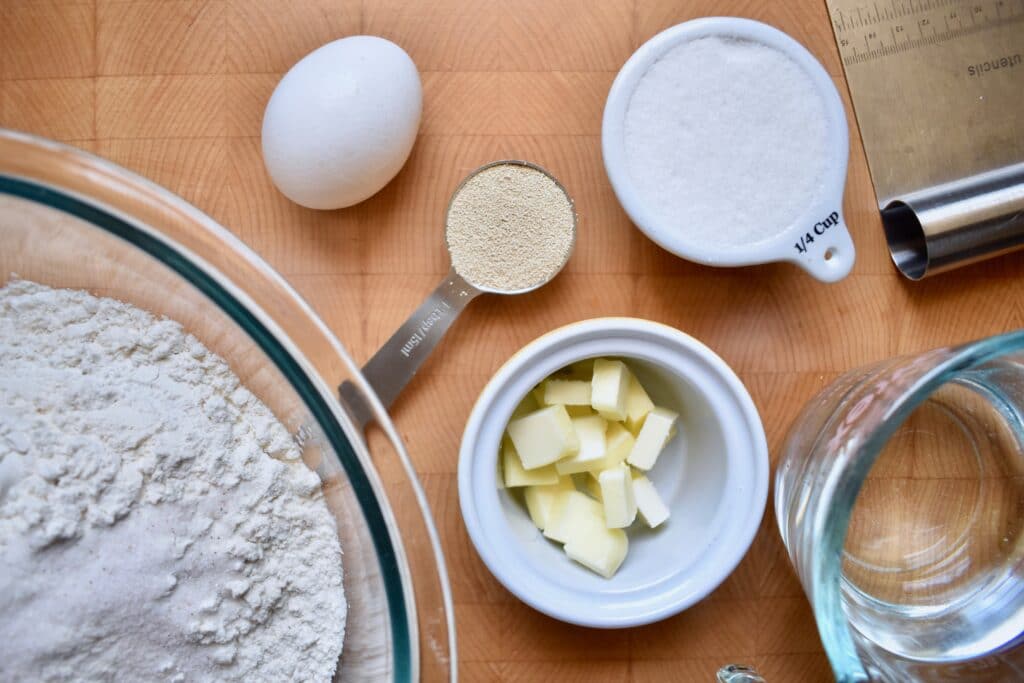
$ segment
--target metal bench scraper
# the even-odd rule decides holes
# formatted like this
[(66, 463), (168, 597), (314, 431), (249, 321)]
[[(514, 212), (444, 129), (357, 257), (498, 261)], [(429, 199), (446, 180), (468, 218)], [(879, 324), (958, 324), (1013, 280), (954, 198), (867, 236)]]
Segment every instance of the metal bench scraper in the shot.
[(1024, 246), (1024, 0), (826, 0), (853, 101), (892, 258), (903, 274), (913, 280)]

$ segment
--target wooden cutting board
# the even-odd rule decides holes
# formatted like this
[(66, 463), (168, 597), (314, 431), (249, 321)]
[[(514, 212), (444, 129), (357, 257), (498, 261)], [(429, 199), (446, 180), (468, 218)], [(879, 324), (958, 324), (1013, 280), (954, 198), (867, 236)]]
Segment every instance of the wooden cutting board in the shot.
[[(784, 433), (803, 403), (838, 374), (861, 363), (1024, 327), (1024, 252), (916, 284), (903, 281), (890, 264), (859, 137), (853, 130), (845, 211), (859, 254), (853, 274), (838, 285), (822, 285), (787, 264), (720, 271), (684, 262), (660, 250), (633, 228), (612, 193), (601, 163), (599, 136), (603, 102), (616, 71), (638, 45), (665, 27), (703, 15), (739, 15), (772, 23), (808, 46), (847, 93), (823, 0), (556, 0), (351, 0), (3, 0), (0, 4), (0, 124), (71, 142), (142, 173), (197, 204), (255, 248), (308, 298), (357, 359), (364, 362), (447, 271), (441, 220), (447, 197), (466, 171), (496, 158), (517, 157), (541, 163), (561, 179), (577, 202), (581, 220), (578, 248), (565, 273), (539, 292), (514, 299), (483, 298), (474, 303), (392, 412), (428, 490), (449, 561), (457, 612), (461, 675), (468, 681), (713, 681), (716, 668), (729, 661), (756, 665), (772, 682), (825, 680), (830, 676), (809, 608), (784, 552), (769, 503), (761, 531), (740, 567), (708, 600), (661, 624), (625, 631), (594, 631), (558, 623), (519, 603), (494, 580), (474, 552), (459, 517), (455, 478), (458, 444), (471, 404), (491, 374), (519, 347), (555, 326), (596, 316), (633, 315), (668, 323), (704, 341), (736, 369), (761, 411), (774, 460)], [(328, 40), (359, 33), (381, 34), (405, 47), (422, 71), (425, 105), (420, 137), (405, 169), (385, 190), (355, 209), (317, 213), (294, 206), (274, 190), (262, 168), (258, 138), (263, 107), (278, 78), (302, 55)]]

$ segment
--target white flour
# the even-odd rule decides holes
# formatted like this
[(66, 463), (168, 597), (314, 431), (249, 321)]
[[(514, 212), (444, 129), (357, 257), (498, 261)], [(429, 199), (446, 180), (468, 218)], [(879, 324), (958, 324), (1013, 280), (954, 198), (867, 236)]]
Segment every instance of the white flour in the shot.
[(327, 681), (332, 677), (342, 644), (346, 607), (342, 586), (341, 555), (334, 522), (323, 500), (318, 477), (304, 466), (286, 429), (239, 381), (227, 365), (174, 322), (158, 319), (132, 305), (17, 280), (0, 290), (0, 681)]
[(743, 245), (769, 239), (791, 225), (818, 195), (826, 161), (826, 114), (824, 104), (808, 74), (784, 53), (765, 45), (738, 39), (707, 37), (680, 44), (654, 63), (637, 85), (627, 111), (624, 129), (627, 166), (638, 193), (660, 218), (695, 242), (720, 246)]

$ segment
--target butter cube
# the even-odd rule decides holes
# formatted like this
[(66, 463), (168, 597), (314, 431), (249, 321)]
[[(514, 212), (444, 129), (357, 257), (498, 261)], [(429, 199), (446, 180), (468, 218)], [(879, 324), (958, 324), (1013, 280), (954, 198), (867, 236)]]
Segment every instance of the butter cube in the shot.
[(627, 463), (647, 472), (653, 467), (664, 446), (670, 438), (670, 433), (678, 417), (677, 413), (664, 408), (656, 407), (647, 416), (627, 459)]
[(536, 402), (539, 408), (548, 405), (544, 399), (545, 392), (543, 383), (536, 385), (532, 391), (531, 389), (531, 394)]
[(628, 550), (628, 539), (622, 529), (609, 529), (605, 526), (602, 505), (581, 492), (575, 490), (556, 494), (544, 531), (546, 537), (565, 544), (564, 548), (568, 557), (609, 579), (615, 573), (623, 561)]
[(568, 406), (589, 406), (591, 402), (591, 385), (590, 381), (550, 379), (544, 382), (544, 401), (546, 405), (560, 404)]
[(631, 374), (627, 391), (626, 404), (626, 416), (625, 425), (634, 435), (638, 433), (646, 417), (655, 406), (642, 386), (635, 376)]
[(524, 498), (529, 515), (537, 528), (542, 531), (548, 526), (551, 516), (551, 512), (558, 498), (575, 489), (573, 482), (567, 477), (561, 479), (554, 485), (529, 486), (524, 489)]
[(547, 523), (544, 529), (544, 536), (552, 540), (563, 543), (574, 537), (582, 537), (586, 536), (588, 528), (594, 524), (594, 519), (598, 521), (600, 527), (604, 527), (602, 505), (585, 494), (574, 489), (556, 494), (548, 515)]
[(571, 457), (557, 461), (555, 465), (557, 472), (562, 475), (586, 471), (590, 469), (604, 458), (606, 451), (605, 435), (608, 423), (599, 415), (588, 416), (571, 418), (571, 422), (577, 436), (579, 444), (578, 452)]
[(564, 406), (556, 405), (543, 408), (511, 421), (508, 426), (507, 431), (520, 457), (524, 469), (529, 470), (551, 464), (566, 456), (575, 454), (579, 448), (579, 440)]
[(605, 526), (600, 518), (591, 518), (586, 525), (582, 527), (566, 542), (564, 549), (568, 557), (606, 578), (611, 578), (622, 564), (628, 551), (628, 537), (622, 529), (610, 529)]
[(503, 480), (506, 488), (556, 484), (559, 480), (559, 476), (553, 464), (528, 470), (524, 468), (520, 457), (511, 440), (506, 438), (503, 445), (502, 459), (503, 467)]
[(631, 473), (629, 467), (623, 463), (612, 468), (602, 471), (599, 476), (599, 480), (601, 491), (601, 499), (604, 509), (605, 523), (608, 528), (626, 528), (634, 521), (637, 511)]
[(627, 419), (626, 398), (628, 392), (630, 373), (622, 361), (599, 358), (594, 361), (591, 404), (594, 409), (606, 419), (619, 421)]
[(596, 474), (603, 470), (611, 468), (625, 461), (632, 449), (635, 442), (633, 434), (618, 422), (611, 422), (608, 427), (606, 434), (606, 453), (603, 459), (595, 464), (590, 470)]
[(670, 514), (669, 510), (648, 478), (639, 472), (634, 472), (632, 479), (633, 489), (637, 510), (642, 520), (651, 528), (657, 527), (669, 518)]

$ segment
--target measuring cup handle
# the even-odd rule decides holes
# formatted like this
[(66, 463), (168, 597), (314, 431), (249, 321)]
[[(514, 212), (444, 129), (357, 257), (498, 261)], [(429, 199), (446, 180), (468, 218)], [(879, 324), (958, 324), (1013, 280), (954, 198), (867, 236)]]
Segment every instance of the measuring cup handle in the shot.
[[(362, 368), (363, 375), (385, 408), (390, 407), (468, 303), (482, 292), (461, 278), (453, 269), (425, 301)], [(372, 412), (356, 386), (346, 380), (339, 389), (342, 399), (359, 425), (364, 427), (372, 418)]]
[(785, 258), (797, 264), (818, 280), (825, 282), (836, 282), (847, 276), (852, 270), (856, 257), (854, 245), (840, 208), (837, 207), (826, 215), (822, 214), (815, 223), (802, 226), (798, 234), (794, 235), (795, 242), (784, 245)]

